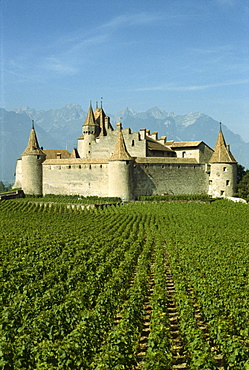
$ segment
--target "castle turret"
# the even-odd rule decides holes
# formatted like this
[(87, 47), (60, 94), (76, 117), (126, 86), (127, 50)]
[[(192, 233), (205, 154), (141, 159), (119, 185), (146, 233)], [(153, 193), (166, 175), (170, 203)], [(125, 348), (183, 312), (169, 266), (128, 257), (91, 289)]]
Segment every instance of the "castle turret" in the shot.
[(34, 127), (34, 121), (32, 121), (32, 127), (29, 138), (28, 144), (25, 150), (22, 154), (22, 189), (25, 194), (36, 195), (42, 195), (42, 164), (46, 157), (46, 156), (42, 149), (40, 149)]
[(128, 200), (132, 199), (132, 183), (131, 185), (133, 159), (129, 154), (126, 148), (122, 132), (121, 130), (118, 134), (117, 139), (115, 145), (114, 151), (109, 160), (109, 196), (119, 197), (123, 200)]
[(210, 164), (209, 190), (209, 194), (215, 197), (228, 197), (232, 196), (236, 192), (237, 174), (237, 161), (233, 156), (228, 145), (226, 144), (222, 130), (220, 125), (220, 130), (218, 136), (214, 150), (214, 151), (209, 162)]
[(100, 127), (98, 123), (95, 119), (93, 111), (92, 106), (90, 105), (86, 119), (84, 124), (82, 127), (82, 134), (78, 139), (78, 150), (80, 157), (85, 158), (91, 158), (92, 154), (91, 146), (92, 144), (99, 135), (100, 131)]

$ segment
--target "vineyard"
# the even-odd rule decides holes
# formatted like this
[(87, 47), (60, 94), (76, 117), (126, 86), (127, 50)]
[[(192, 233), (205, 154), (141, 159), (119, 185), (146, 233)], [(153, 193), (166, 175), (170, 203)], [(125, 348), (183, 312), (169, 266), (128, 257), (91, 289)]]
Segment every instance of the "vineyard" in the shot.
[(0, 256), (1, 260), (0, 331), (0, 368), (4, 370), (28, 370), (62, 369), (103, 370), (220, 369), (249, 369), (249, 205), (220, 200), (211, 203), (141, 202), (107, 205), (101, 208), (85, 209), (54, 203), (48, 207), (46, 203), (33, 202), (18, 199), (0, 201)]

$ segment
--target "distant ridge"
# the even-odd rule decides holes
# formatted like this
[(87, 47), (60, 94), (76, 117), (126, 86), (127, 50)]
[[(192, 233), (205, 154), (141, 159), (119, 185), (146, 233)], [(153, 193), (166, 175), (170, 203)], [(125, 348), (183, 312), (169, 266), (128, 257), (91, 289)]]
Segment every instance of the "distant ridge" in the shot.
[[(0, 180), (7, 182), (13, 182), (16, 160), (21, 154), (27, 145), (32, 119), (34, 120), (39, 143), (45, 149), (68, 149), (70, 152), (77, 143), (77, 139), (81, 134), (81, 127), (85, 120), (87, 113), (77, 104), (69, 104), (62, 108), (45, 111), (37, 111), (29, 107), (17, 108), (7, 112), (4, 108), (0, 109), (0, 133), (1, 137), (0, 156)], [(115, 114), (105, 113), (111, 117), (111, 122), (115, 127), (115, 123), (121, 121), (124, 128), (129, 127), (134, 131), (138, 131), (142, 128), (150, 129), (151, 132), (158, 131), (160, 136), (167, 136), (169, 140), (182, 141), (191, 141), (202, 140), (213, 148), (216, 140), (219, 127), (219, 123), (207, 115), (198, 112), (194, 112), (183, 115), (179, 115), (173, 112), (169, 113), (157, 107), (151, 108), (144, 112), (137, 113), (134, 109), (127, 107)], [(223, 123), (222, 128), (227, 143), (231, 145), (231, 150), (237, 161), (245, 167), (249, 169), (249, 143), (244, 142), (240, 136), (230, 130)]]

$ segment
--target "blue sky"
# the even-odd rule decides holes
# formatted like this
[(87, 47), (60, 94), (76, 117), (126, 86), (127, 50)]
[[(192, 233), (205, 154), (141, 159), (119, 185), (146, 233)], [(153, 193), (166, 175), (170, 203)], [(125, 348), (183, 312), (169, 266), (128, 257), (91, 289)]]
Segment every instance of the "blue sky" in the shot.
[(157, 106), (162, 109), (179, 114), (194, 112), (205, 113), (222, 122), (235, 132), (240, 134), (245, 141), (249, 141), (249, 0), (104, 0), (0, 0), (0, 15), (1, 19), (0, 38), (0, 64), (1, 72), (0, 95), (0, 106), (8, 110), (19, 107), (28, 106), (37, 110), (45, 110), (59, 108), (72, 103), (80, 104), (84, 110), (88, 109), (89, 101), (99, 101), (102, 96), (105, 112), (115, 113), (128, 106), (138, 112)]

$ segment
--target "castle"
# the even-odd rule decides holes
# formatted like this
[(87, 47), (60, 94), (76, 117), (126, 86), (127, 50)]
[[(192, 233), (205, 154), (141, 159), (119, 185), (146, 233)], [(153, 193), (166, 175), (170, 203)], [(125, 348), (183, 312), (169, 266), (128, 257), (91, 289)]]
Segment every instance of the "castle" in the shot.
[(15, 188), (22, 188), (25, 194), (41, 195), (50, 194), (74, 194), (86, 196), (95, 195), (102, 197), (111, 196), (116, 196), (126, 200), (132, 200), (144, 195), (179, 194), (209, 194), (214, 197), (230, 197), (236, 191), (237, 163), (225, 141), (221, 128), (219, 132), (215, 148), (211, 148), (202, 141), (184, 142), (167, 141), (165, 136), (158, 138), (158, 132), (150, 133), (150, 130), (142, 129), (138, 132), (133, 132), (128, 128), (123, 129), (121, 123), (117, 123), (114, 130), (101, 105), (94, 110), (90, 104), (85, 122), (82, 127), (82, 133), (78, 140), (78, 145), (71, 153), (66, 150), (45, 149), (39, 146), (33, 122), (27, 146), (23, 153), (21, 158), (17, 160)]

